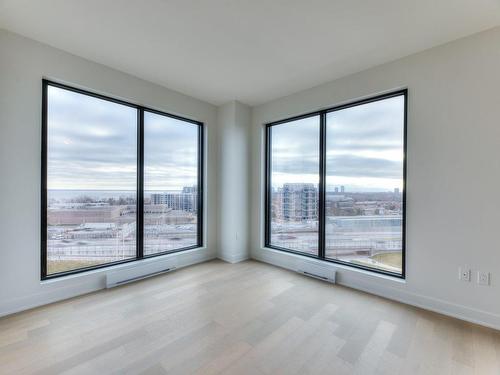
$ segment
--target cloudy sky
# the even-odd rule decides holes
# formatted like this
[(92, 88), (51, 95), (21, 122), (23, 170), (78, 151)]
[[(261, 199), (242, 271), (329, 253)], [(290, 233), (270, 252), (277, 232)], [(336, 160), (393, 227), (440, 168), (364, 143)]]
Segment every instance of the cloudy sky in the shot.
[(180, 190), (185, 186), (193, 186), (197, 184), (197, 165), (198, 125), (193, 124), (151, 113), (146, 112), (144, 120), (145, 128), (144, 146), (145, 154), (145, 180), (144, 182), (145, 190)]
[[(54, 87), (49, 86), (48, 129), (48, 189), (136, 190), (136, 109)], [(395, 188), (402, 188), (404, 98), (401, 96), (329, 113), (327, 117), (327, 190), (333, 190), (335, 186), (343, 185), (350, 191), (391, 191)], [(180, 190), (184, 186), (196, 185), (197, 174), (197, 125), (146, 112), (145, 117), (145, 189), (161, 191), (168, 190)], [(272, 185), (277, 187), (287, 182), (307, 182), (318, 183), (319, 147), (319, 116), (273, 126), (272, 165)]]
[[(48, 189), (104, 190), (136, 190), (136, 133), (136, 124), (137, 114), (134, 108), (121, 105), (54, 87), (49, 86), (48, 127)], [(197, 125), (146, 112), (145, 117), (145, 190), (180, 190), (184, 186), (196, 185), (197, 167)]]
[[(344, 185), (349, 191), (391, 191), (395, 188), (402, 189), (404, 102), (404, 96), (384, 100), (333, 112), (327, 114), (327, 190), (333, 190), (335, 186)], [(272, 168), (273, 172), (272, 181), (274, 188), (286, 182), (307, 182), (318, 183), (319, 153), (319, 115), (285, 124), (272, 127)]]

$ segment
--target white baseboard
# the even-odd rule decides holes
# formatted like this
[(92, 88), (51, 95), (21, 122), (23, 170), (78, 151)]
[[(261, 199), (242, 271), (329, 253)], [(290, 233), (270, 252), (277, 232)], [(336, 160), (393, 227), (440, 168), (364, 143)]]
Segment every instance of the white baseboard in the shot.
[[(404, 281), (397, 280), (393, 278), (371, 274), (370, 272), (367, 279), (367, 271), (349, 269), (349, 272), (343, 272), (346, 267), (328, 263), (331, 267), (336, 269), (340, 275), (337, 280), (338, 284), (389, 299), (466, 321), (495, 329), (500, 331), (500, 315), (439, 299), (422, 295), (403, 289), (400, 284), (405, 284)], [(267, 263), (283, 268), (296, 271), (299, 263), (304, 261), (304, 257), (290, 253), (282, 252), (270, 249), (259, 249), (251, 252), (251, 258), (262, 262)], [(373, 277), (380, 277), (384, 279), (391, 279), (394, 283), (393, 287), (387, 285), (387, 281), (383, 283), (373, 283)]]
[(204, 248), (165, 255), (155, 258), (151, 258), (140, 261), (87, 272), (42, 282), (40, 282), (40, 287), (38, 292), (0, 302), (0, 317), (56, 302), (97, 291), (106, 287), (105, 281), (107, 272), (114, 272), (118, 269), (131, 269), (147, 262), (153, 262), (159, 259), (175, 259), (175, 263), (176, 269), (215, 259), (215, 252)]
[(224, 254), (217, 254), (217, 258), (231, 264), (238, 263), (249, 259), (250, 257), (247, 255), (249, 254), (230, 254), (232, 255)]

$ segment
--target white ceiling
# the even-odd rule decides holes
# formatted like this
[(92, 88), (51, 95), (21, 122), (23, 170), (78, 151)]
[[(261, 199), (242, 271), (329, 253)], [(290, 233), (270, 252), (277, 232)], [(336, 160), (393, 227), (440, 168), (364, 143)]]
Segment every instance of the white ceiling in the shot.
[(255, 105), (283, 96), (492, 27), (500, 24), (500, 0), (146, 0), (0, 0), (0, 27), (23, 35), (78, 55), (215, 104), (219, 104), (235, 99), (251, 105)]

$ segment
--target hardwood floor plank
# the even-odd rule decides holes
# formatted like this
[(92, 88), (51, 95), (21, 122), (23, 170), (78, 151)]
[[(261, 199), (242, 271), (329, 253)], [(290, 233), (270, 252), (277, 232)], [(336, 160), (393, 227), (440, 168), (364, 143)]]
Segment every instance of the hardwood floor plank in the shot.
[(465, 374), (500, 375), (500, 332), (336, 285), (326, 283), (255, 261), (230, 264), (219, 261), (212, 261), (127, 285), (70, 299), (6, 317), (0, 319), (0, 374), (232, 374), (384, 374)]

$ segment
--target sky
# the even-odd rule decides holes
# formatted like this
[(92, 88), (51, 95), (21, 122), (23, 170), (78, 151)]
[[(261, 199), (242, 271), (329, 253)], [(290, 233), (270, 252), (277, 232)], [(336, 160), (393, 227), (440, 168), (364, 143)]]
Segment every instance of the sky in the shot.
[[(100, 190), (136, 190), (137, 154), (137, 112), (134, 108), (54, 87), (48, 86), (48, 189)], [(147, 112), (145, 112), (145, 190), (180, 190), (185, 186), (195, 185), (197, 178), (197, 137), (198, 125)]]
[(144, 120), (145, 134), (144, 138), (145, 162), (145, 177), (144, 182), (145, 190), (153, 190), (157, 191), (168, 190), (180, 190), (185, 186), (192, 186), (197, 185), (198, 137), (198, 125), (147, 112), (146, 111)]
[[(136, 156), (137, 114), (134, 108), (55, 87), (48, 86), (48, 189), (101, 190), (136, 190)], [(348, 191), (391, 191), (395, 188), (402, 189), (404, 96), (399, 96), (329, 113), (327, 117), (327, 191), (343, 184)], [(145, 112), (145, 190), (167, 191), (195, 185), (197, 178), (197, 125), (163, 116)], [(305, 182), (318, 183), (319, 153), (319, 115), (275, 126), (272, 129), (272, 184), (276, 188), (287, 182)]]
[[(333, 112), (327, 113), (327, 131), (326, 140), (327, 154), (326, 167), (327, 171), (326, 186), (327, 190), (333, 190), (337, 186), (344, 185), (347, 191), (392, 191), (396, 188), (403, 189), (403, 156), (404, 96), (391, 98)], [(278, 187), (287, 182), (301, 182), (318, 183), (319, 153), (319, 115), (272, 127), (272, 185)]]

